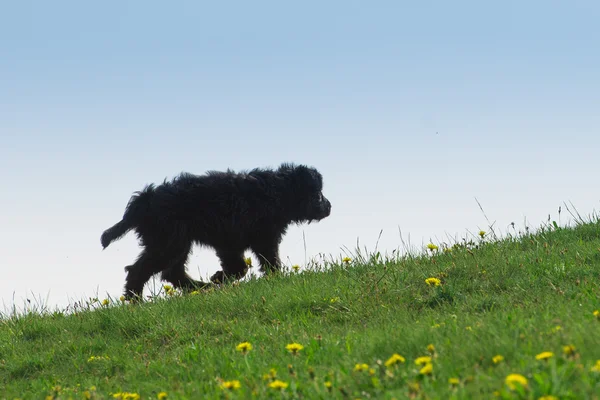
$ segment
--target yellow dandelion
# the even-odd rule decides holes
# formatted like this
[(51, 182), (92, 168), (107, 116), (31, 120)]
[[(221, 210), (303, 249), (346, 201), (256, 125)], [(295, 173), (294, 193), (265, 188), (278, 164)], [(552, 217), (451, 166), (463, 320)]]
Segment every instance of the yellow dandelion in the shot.
[(432, 252), (436, 250), (438, 250), (439, 247), (436, 245), (432, 243), (428, 243), (430, 244), (427, 244), (427, 248)]
[(572, 355), (574, 354), (576, 350), (575, 346), (571, 345), (566, 345), (564, 346), (563, 347), (563, 353), (566, 355)]
[(428, 375), (432, 374), (433, 370), (433, 364), (431, 363), (426, 363), (421, 369), (419, 372), (419, 374), (424, 375)]
[(535, 358), (538, 360), (546, 360), (554, 356), (554, 355), (552, 352), (546, 351), (536, 355)]
[(276, 368), (271, 368), (268, 373), (264, 374), (262, 377), (263, 380), (275, 380), (275, 379), (277, 375), (277, 371), (274, 369)]
[(163, 391), (164, 392), (159, 392), (157, 395), (157, 399), (160, 400), (168, 399), (167, 398), (167, 393)]
[(479, 236), (482, 238), (485, 236), (486, 232), (482, 230), (479, 231)]
[(102, 305), (107, 306), (109, 304), (109, 300), (107, 299), (103, 299), (102, 301)]
[(123, 295), (121, 295), (119, 299), (120, 299), (121, 302), (125, 302), (126, 300), (125, 296)]
[(280, 380), (276, 380), (268, 384), (269, 388), (283, 390), (287, 388), (289, 384)]
[(88, 390), (84, 390), (82, 393), (82, 394), (84, 398), (84, 399), (89, 400), (92, 398), (92, 395), (90, 391)]
[(173, 289), (173, 287), (169, 285), (163, 285), (163, 289), (164, 287), (165, 291), (169, 291)]
[(354, 368), (354, 371), (366, 371), (369, 369), (369, 365), (365, 363), (357, 363)]
[(289, 351), (289, 352), (295, 355), (301, 350), (305, 347), (300, 344), (301, 343), (291, 343), (284, 347)]
[(246, 353), (251, 350), (252, 350), (252, 345), (248, 342), (242, 342), (236, 346), (236, 350), (242, 352), (242, 353)]
[(600, 372), (600, 360), (597, 360), (594, 366), (591, 367), (591, 371), (594, 372)]
[(433, 344), (429, 344), (427, 347), (427, 351), (432, 354), (436, 353), (435, 352), (435, 346)]
[(409, 392), (412, 393), (418, 393), (420, 390), (420, 384), (417, 382), (409, 382), (408, 384)]
[(523, 375), (519, 374), (509, 374), (505, 379), (506, 384), (511, 390), (515, 390), (518, 384), (519, 386), (525, 387), (528, 385), (528, 381)]
[(471, 326), (467, 326), (465, 329), (469, 331), (472, 331), (472, 327)]
[(403, 363), (405, 362), (405, 358), (402, 356), (396, 353), (395, 353), (385, 362), (385, 366), (388, 367), (390, 367), (395, 365), (399, 363)]
[(425, 279), (425, 283), (430, 286), (440, 286), (441, 284), (441, 283), (440, 279), (434, 277), (430, 277), (430, 278)]
[(199, 294), (199, 291), (197, 290), (195, 290), (189, 293), (191, 294), (189, 295), (194, 296)]
[(497, 355), (493, 357), (492, 356), (492, 360), (494, 364), (498, 364), (504, 360), (504, 357), (501, 355)]
[(328, 381), (325, 381), (324, 384), (325, 387), (330, 391), (332, 387), (332, 382)]
[(593, 310), (593, 315), (598, 318), (600, 319), (600, 312), (599, 310), (595, 310), (594, 312)]
[(305, 347), (304, 346), (300, 344), (296, 343), (291, 343), (286, 346), (286, 349), (295, 355), (301, 350)]
[(245, 261), (244, 259), (246, 265), (249, 266), (253, 265), (252, 264), (252, 260), (251, 257), (247, 257), (246, 259), (245, 257)]
[(121, 392), (113, 394), (113, 398), (121, 400), (138, 400), (140, 399), (140, 395), (136, 393), (124, 392)]
[(346, 256), (346, 258), (345, 256), (342, 260), (342, 262), (347, 263), (351, 262), (351, 258)]
[(415, 359), (415, 364), (417, 365), (421, 365), (431, 363), (431, 359), (432, 360), (430, 356), (423, 356)]
[(453, 386), (459, 385), (460, 381), (458, 378), (449, 378), (448, 381), (449, 384)]
[(225, 381), (221, 383), (220, 387), (223, 389), (236, 390), (242, 387), (239, 380), (232, 380), (230, 381)]
[(537, 400), (559, 400), (559, 398), (555, 396), (551, 395), (545, 395), (547, 396), (542, 396)]
[(293, 272), (298, 272), (300, 268), (300, 266), (296, 264), (293, 264), (291, 268), (295, 271)]
[(100, 361), (104, 360), (108, 360), (110, 358), (107, 356), (90, 356), (87, 361), (88, 362)]

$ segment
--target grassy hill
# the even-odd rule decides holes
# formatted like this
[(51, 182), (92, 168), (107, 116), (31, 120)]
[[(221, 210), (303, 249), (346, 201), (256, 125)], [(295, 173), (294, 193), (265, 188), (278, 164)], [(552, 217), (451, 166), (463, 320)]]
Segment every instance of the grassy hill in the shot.
[(599, 399), (600, 387), (600, 300), (600, 225), (596, 219), (570, 227), (546, 226), (534, 233), (527, 232), (493, 241), (491, 232), (446, 247), (439, 243), (424, 252), (400, 256), (356, 253), (348, 259), (315, 262), (306, 268), (204, 292), (183, 295), (170, 291), (142, 304), (122, 304), (119, 299), (78, 304), (68, 313), (28, 314), (3, 318), (0, 322), (0, 398), (40, 399), (49, 398), (97, 399), (324, 398), (368, 399), (441, 398), (575, 398)]

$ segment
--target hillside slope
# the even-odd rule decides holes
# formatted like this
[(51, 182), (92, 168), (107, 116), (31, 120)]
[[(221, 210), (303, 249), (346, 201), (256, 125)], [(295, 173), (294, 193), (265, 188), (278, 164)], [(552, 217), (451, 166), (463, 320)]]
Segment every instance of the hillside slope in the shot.
[[(315, 263), (308, 268), (199, 293), (161, 295), (144, 304), (121, 304), (119, 300), (79, 305), (73, 313), (28, 314), (0, 320), (0, 399), (74, 398), (206, 399), (211, 398), (397, 398), (535, 398), (551, 395), (561, 398), (598, 398), (600, 387), (600, 299), (600, 225), (595, 221), (568, 228), (546, 227), (535, 233), (494, 241), (484, 234), (448, 248), (434, 246), (424, 254), (395, 257), (356, 253), (344, 261)], [(246, 341), (252, 346), (245, 353), (240, 345)], [(296, 351), (293, 342), (303, 347)]]

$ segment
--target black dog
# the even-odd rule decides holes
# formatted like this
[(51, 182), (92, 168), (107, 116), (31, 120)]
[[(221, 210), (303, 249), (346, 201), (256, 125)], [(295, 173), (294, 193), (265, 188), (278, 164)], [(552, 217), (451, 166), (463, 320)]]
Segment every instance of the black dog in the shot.
[(186, 262), (192, 245), (196, 243), (214, 248), (223, 268), (211, 277), (212, 283), (222, 283), (225, 278), (239, 279), (246, 275), (247, 267), (243, 257), (245, 249), (251, 249), (260, 260), (260, 271), (265, 272), (280, 270), (279, 246), (289, 224), (318, 221), (330, 215), (331, 203), (322, 194), (322, 176), (316, 169), (302, 165), (282, 164), (277, 170), (256, 168), (248, 172), (236, 173), (230, 170), (226, 172), (210, 171), (201, 176), (183, 173), (171, 181), (158, 186), (148, 185), (141, 191), (135, 192), (128, 203), (122, 220), (104, 232), (100, 238), (103, 248), (133, 229), (144, 248), (134, 264), (126, 267), (125, 297), (141, 296), (145, 283), (156, 273), (161, 272), (161, 278), (182, 289), (204, 287), (211, 284), (194, 280), (186, 272)]

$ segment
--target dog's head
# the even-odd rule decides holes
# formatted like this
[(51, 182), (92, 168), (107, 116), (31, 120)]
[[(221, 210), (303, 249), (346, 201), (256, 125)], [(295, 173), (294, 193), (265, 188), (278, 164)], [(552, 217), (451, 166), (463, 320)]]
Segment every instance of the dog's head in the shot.
[(292, 200), (293, 208), (291, 218), (297, 222), (305, 222), (319, 221), (329, 216), (331, 212), (331, 202), (322, 194), (323, 186), (323, 179), (321, 173), (315, 168), (302, 165), (282, 164), (278, 170), (291, 185)]

